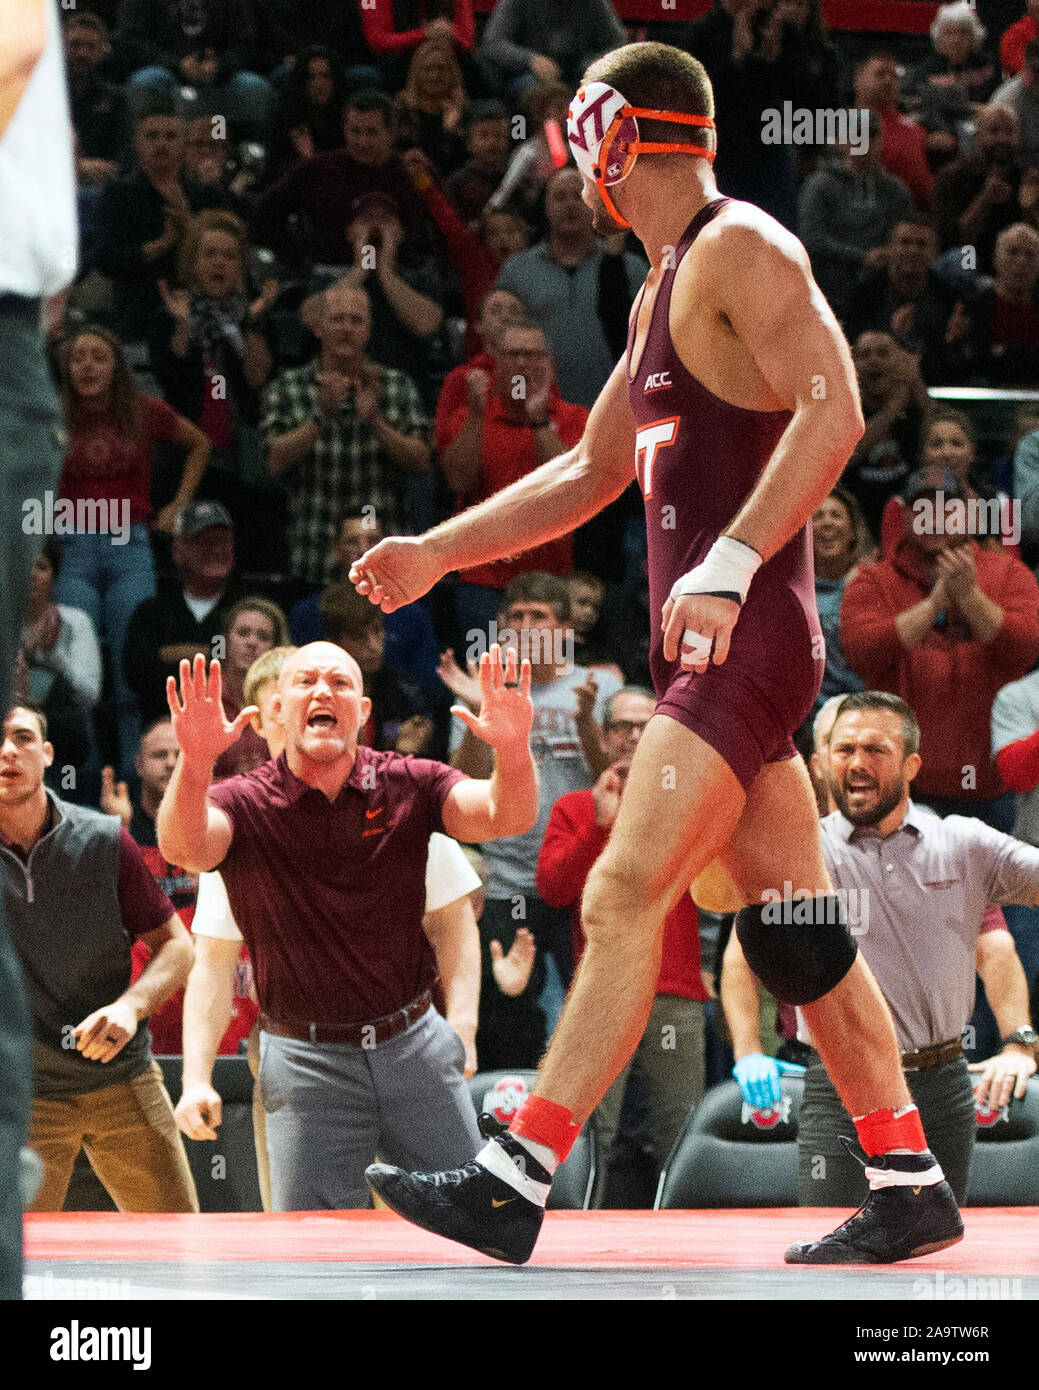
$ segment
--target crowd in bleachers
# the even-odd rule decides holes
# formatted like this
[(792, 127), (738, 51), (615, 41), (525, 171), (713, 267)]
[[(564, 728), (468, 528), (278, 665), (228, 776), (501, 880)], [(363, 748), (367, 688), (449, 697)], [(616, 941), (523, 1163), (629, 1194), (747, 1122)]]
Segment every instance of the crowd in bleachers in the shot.
[[(483, 855), (481, 1066), (534, 1067), (580, 953), (578, 866), (538, 860), (556, 799), (593, 788), (596, 825), (609, 825), (611, 767), (646, 714), (650, 622), (642, 505), (635, 485), (571, 537), (449, 577), (423, 602), (386, 616), (356, 595), (346, 571), (381, 535), (414, 533), (485, 497), (573, 445), (625, 342), (629, 310), (648, 267), (634, 237), (597, 238), (577, 170), (557, 155), (568, 101), (587, 62), (627, 37), (609, 1), (500, 0), (487, 21), (465, 0), (352, 3), (288, 0), (84, 0), (65, 15), (66, 58), (77, 153), (82, 262), (75, 282), (49, 315), (49, 340), (69, 433), (60, 497), (109, 507), (109, 534), (55, 526), (40, 550), (26, 622), (18, 689), (45, 709), (56, 754), (47, 782), (63, 798), (119, 813), (178, 907), (191, 909), (192, 884), (155, 849), (154, 815), (173, 762), (164, 686), (186, 655), (221, 656), (228, 718), (243, 708), (248, 668), (267, 650), (327, 636), (356, 658), (374, 707), (364, 737), (374, 747), (441, 758), (482, 777), (487, 755), (448, 712), (452, 701), (478, 707), (474, 635), (490, 626), (571, 631), (575, 663), (535, 670), (535, 743), (544, 803), (534, 832), (486, 847)], [(1039, 639), (1039, 3), (1029, 0), (1007, 31), (988, 33), (971, 5), (942, 5), (927, 47), (887, 36), (830, 34), (818, 0), (719, 0), (703, 19), (650, 27), (702, 60), (716, 87), (719, 191), (758, 203), (799, 234), (852, 347), (867, 427), (837, 489), (815, 516), (816, 587), (828, 651), (820, 700), (868, 686), (901, 694), (920, 716), (923, 764), (915, 794), (940, 813), (966, 812), (1039, 845), (1033, 802), (1039, 784), (1038, 721), (1027, 713)], [(701, 913), (698, 961), (661, 992), (688, 1003), (698, 1070), (685, 1107), (731, 1066), (715, 1004), (718, 923)], [(793, 108), (868, 110), (868, 146), (764, 142), (763, 112)], [(997, 521), (949, 559), (913, 523), (935, 494)], [(1021, 907), (1010, 921), (1033, 991), (1039, 974), (1039, 912)], [(638, 1133), (648, 1082), (634, 1068), (625, 1117), (614, 1095), (609, 1132)], [(267, 760), (265, 740), (251, 728), (216, 770), (225, 777)], [(226, 1050), (235, 1051), (255, 1017), (246, 967)], [(152, 1026), (164, 1049), (177, 1050), (176, 997)], [(697, 938), (696, 909), (673, 932)], [(994, 706), (1010, 733), (993, 741)]]

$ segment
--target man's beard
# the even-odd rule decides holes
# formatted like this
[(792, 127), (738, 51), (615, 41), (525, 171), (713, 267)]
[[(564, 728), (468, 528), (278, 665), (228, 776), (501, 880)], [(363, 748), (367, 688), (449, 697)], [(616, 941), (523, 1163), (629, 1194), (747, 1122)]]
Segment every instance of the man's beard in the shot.
[(902, 780), (894, 780), (885, 788), (877, 786), (878, 798), (870, 807), (852, 811), (845, 788), (836, 779), (830, 778), (830, 792), (838, 808), (847, 820), (858, 826), (876, 825), (894, 810), (902, 799), (905, 789)]

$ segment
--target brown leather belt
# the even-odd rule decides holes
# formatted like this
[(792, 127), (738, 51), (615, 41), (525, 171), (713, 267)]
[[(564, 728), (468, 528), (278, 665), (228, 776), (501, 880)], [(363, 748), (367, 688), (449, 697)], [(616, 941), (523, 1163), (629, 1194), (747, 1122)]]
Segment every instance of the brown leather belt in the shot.
[(907, 1072), (933, 1068), (943, 1065), (953, 1060), (962, 1053), (962, 1042), (959, 1038), (901, 1055), (902, 1069)]
[(260, 1028), (273, 1035), (306, 1042), (352, 1044), (369, 1048), (395, 1037), (424, 1015), (431, 1005), (431, 992), (427, 990), (415, 1000), (394, 1013), (362, 1023), (342, 1024), (331, 1024), (297, 1021), (276, 1021), (260, 1013)]

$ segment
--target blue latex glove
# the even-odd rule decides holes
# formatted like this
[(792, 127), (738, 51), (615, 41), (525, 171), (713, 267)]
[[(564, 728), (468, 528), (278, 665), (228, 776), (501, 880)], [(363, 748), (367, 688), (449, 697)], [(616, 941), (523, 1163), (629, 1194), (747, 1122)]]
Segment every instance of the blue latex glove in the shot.
[(744, 1056), (734, 1067), (732, 1073), (737, 1082), (746, 1103), (755, 1109), (762, 1110), (773, 1108), (779, 1104), (781, 1098), (780, 1075), (804, 1076), (805, 1070), (803, 1066), (773, 1058), (760, 1053), (752, 1053)]

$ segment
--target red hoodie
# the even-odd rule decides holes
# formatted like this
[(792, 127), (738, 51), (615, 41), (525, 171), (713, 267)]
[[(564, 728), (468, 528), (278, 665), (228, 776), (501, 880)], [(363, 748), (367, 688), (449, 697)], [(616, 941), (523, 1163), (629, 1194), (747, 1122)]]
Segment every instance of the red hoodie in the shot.
[[(593, 794), (590, 789), (563, 794), (553, 805), (540, 853), (536, 881), (538, 895), (551, 907), (570, 906), (575, 969), (583, 951), (585, 940), (580, 919), (580, 904), (587, 876), (606, 844), (610, 830), (595, 823)], [(662, 959), (656, 992), (705, 1002), (709, 997), (701, 980), (698, 911), (687, 891), (665, 918)]]
[[(970, 540), (980, 590), (1004, 610), (1003, 625), (987, 645), (974, 639), (964, 619), (952, 611), (943, 625), (934, 627), (915, 647), (906, 650), (897, 635), (897, 616), (924, 599), (933, 585), (917, 552), (903, 539), (890, 560), (862, 566), (844, 592), (840, 618), (841, 645), (847, 662), (871, 688), (896, 693), (915, 710), (920, 726), (922, 766), (913, 784), (918, 794), (972, 801), (995, 798), (1005, 790), (991, 754), (990, 716), (995, 695), (1003, 685), (1028, 673), (1039, 656), (1039, 585), (1029, 568), (1009, 553), (982, 550)], [(964, 786), (965, 768), (975, 768), (976, 786)]]

